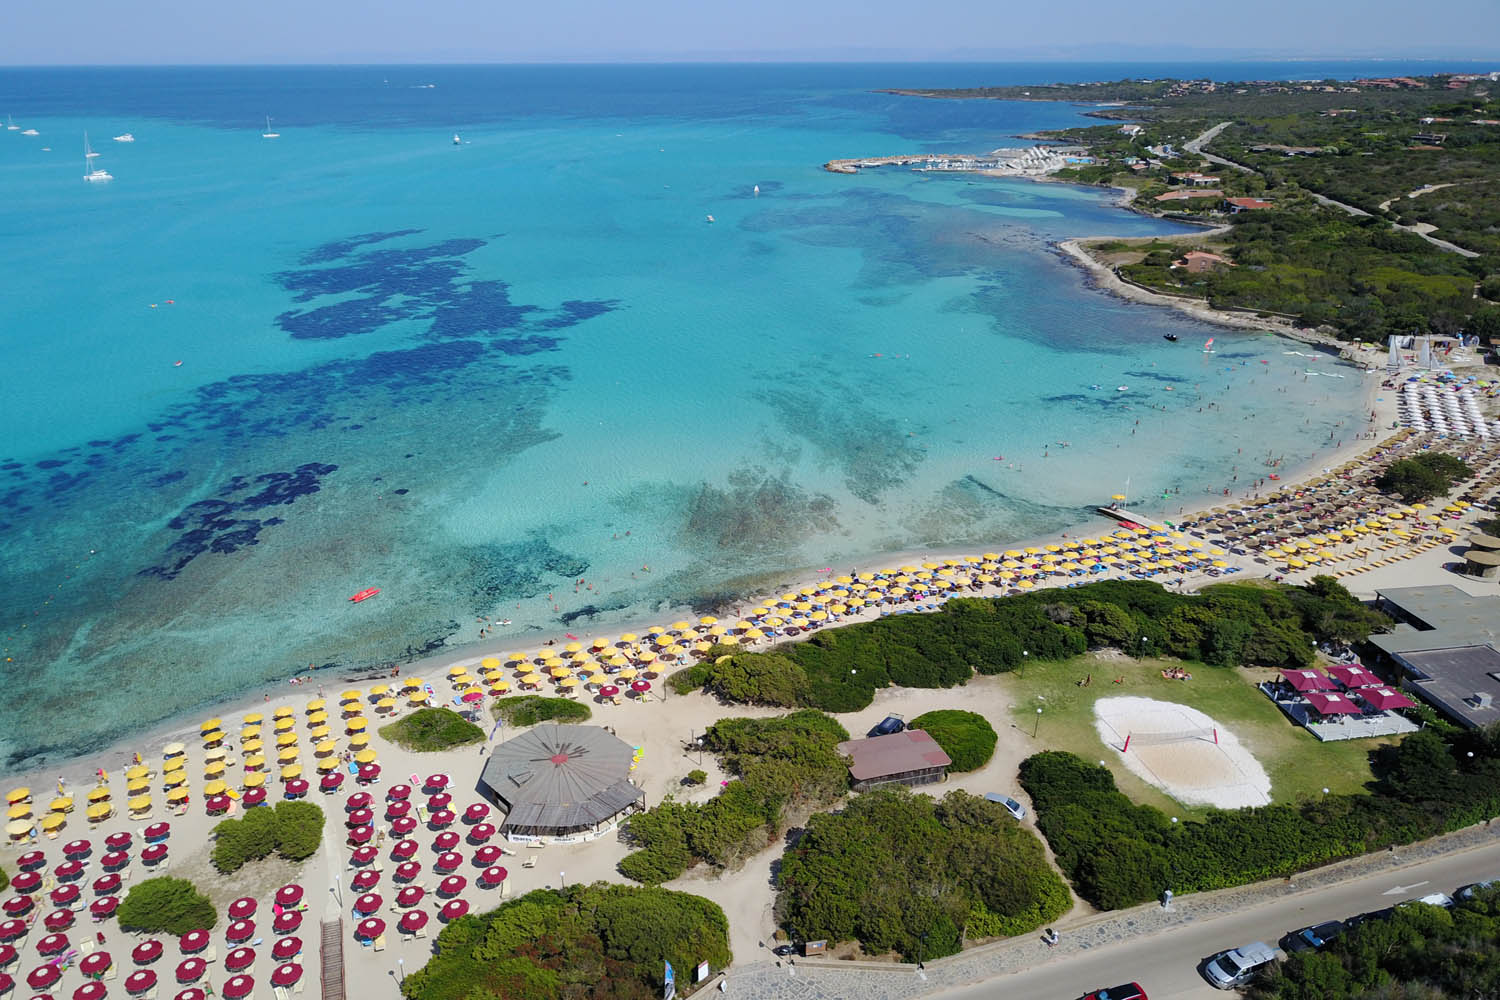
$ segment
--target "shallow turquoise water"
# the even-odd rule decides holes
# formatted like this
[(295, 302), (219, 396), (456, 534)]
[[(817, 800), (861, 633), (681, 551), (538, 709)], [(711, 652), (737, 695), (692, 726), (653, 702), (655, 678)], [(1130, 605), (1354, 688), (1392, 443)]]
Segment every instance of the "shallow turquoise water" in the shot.
[[(0, 591), (9, 697), (0, 706), (0, 752), (15, 766), (82, 752), (144, 721), (157, 721), (316, 663), (354, 668), (476, 638), (478, 615), (512, 618), (517, 639), (564, 624), (579, 631), (723, 598), (794, 572), (916, 547), (987, 547), (1076, 524), (1108, 494), (1202, 496), (1272, 449), (1291, 464), (1311, 458), (1357, 418), (1359, 379), (1309, 378), (1279, 338), (1223, 332), (1093, 292), (1047, 245), (1068, 235), (1169, 233), (1174, 227), (1118, 210), (1097, 190), (891, 170), (839, 177), (819, 168), (830, 157), (1025, 144), (1011, 134), (1076, 119), (1072, 108), (915, 101), (865, 93), (871, 68), (749, 74), (679, 66), (561, 82), (546, 69), (165, 71), (98, 82), (85, 71), (11, 74), (36, 107), (15, 112), (39, 137), (0, 132), (0, 198), (4, 199), (6, 393)], [(116, 180), (106, 186), (81, 183), (83, 130)], [(344, 599), (368, 585), (385, 592), (362, 606)], [(264, 112), (276, 115), (280, 140), (260, 138)]]

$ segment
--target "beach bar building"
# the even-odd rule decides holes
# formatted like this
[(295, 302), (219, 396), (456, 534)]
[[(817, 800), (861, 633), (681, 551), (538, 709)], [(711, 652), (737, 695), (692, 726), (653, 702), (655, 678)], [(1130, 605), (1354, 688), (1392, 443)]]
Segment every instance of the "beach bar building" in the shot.
[(499, 832), (512, 839), (588, 837), (612, 827), (619, 816), (644, 807), (644, 792), (630, 780), (635, 750), (606, 729), (593, 726), (541, 725), (494, 748), (480, 775), (480, 791), (507, 812)]
[(1397, 588), (1377, 591), (1377, 606), (1399, 622), (1391, 633), (1370, 636), (1370, 642), (1388, 656), (1401, 672), (1404, 688), (1468, 728), (1479, 728), (1500, 721), (1500, 597), (1471, 595), (1452, 585)]
[(931, 736), (922, 730), (906, 730), (898, 733), (841, 742), (836, 747), (838, 752), (850, 758), (850, 771), (855, 791), (864, 791), (884, 785), (897, 784), (916, 786), (940, 782), (946, 778), (946, 768), (953, 762)]

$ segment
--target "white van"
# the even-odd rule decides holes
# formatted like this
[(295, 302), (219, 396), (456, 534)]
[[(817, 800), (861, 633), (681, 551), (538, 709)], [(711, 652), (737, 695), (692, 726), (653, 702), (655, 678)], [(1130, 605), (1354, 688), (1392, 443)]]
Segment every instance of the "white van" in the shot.
[(1275, 960), (1276, 950), (1264, 942), (1255, 942), (1239, 948), (1219, 953), (1208, 960), (1204, 967), (1204, 973), (1210, 984), (1220, 989), (1229, 989), (1247, 984), (1257, 969)]

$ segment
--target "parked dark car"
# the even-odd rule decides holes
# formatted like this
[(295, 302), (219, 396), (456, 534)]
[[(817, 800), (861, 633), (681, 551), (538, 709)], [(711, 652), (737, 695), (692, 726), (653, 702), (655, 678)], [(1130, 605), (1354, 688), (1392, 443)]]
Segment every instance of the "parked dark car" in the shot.
[(1459, 888), (1454, 895), (1455, 899), (1462, 901), (1468, 901), (1474, 899), (1477, 893), (1490, 888), (1500, 882), (1500, 878), (1493, 878), (1469, 884)]
[(906, 728), (903, 716), (893, 714), (886, 717), (868, 732), (869, 737), (883, 736), (901, 732)]
[(1082, 1000), (1148, 1000), (1147, 995), (1138, 983), (1133, 982), (1124, 985), (1100, 989), (1086, 995)]
[(1289, 953), (1320, 949), (1345, 931), (1344, 921), (1334, 920), (1303, 928), (1289, 933), (1280, 941), (1282, 949)]
[(773, 954), (779, 957), (786, 957), (794, 955), (798, 953), (798, 946), (791, 944), (781, 944), (772, 949)]

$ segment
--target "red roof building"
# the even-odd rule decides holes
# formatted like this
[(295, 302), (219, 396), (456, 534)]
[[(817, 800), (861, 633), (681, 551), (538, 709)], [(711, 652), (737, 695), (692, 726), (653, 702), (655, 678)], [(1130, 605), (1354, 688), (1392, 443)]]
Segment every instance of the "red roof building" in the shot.
[(1225, 207), (1232, 213), (1237, 213), (1243, 211), (1268, 209), (1274, 206), (1271, 201), (1252, 197), (1236, 197), (1225, 199)]
[(861, 791), (888, 784), (921, 785), (943, 781), (951, 759), (928, 733), (921, 730), (906, 730), (899, 733), (841, 742), (836, 747), (838, 752), (850, 758), (850, 770), (854, 790)]

